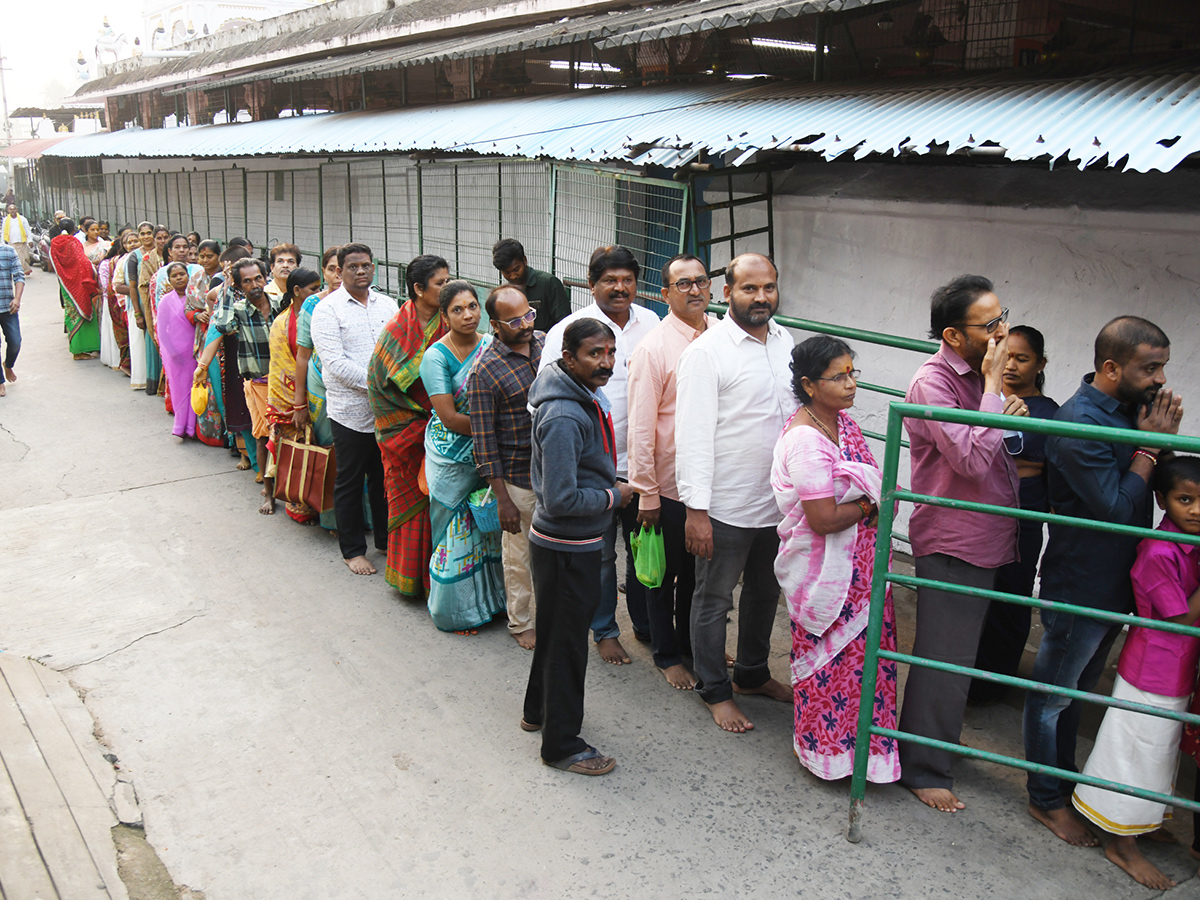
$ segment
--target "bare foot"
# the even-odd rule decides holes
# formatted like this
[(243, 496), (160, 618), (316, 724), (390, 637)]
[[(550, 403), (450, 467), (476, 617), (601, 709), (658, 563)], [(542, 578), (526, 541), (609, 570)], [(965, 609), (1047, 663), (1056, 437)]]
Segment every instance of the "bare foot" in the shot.
[(1042, 810), (1029, 803), (1028, 809), (1031, 816), (1044, 825), (1062, 840), (1073, 846), (1088, 847), (1099, 846), (1099, 841), (1071, 809), (1064, 808), (1053, 810)]
[(678, 690), (693, 690), (696, 684), (696, 680), (692, 673), (682, 664), (677, 664), (660, 670), (670, 685)]
[(536, 634), (534, 629), (530, 628), (522, 632), (512, 634), (514, 639), (523, 649), (530, 650), (534, 650), (536, 645)]
[(617, 638), (606, 638), (597, 642), (597, 649), (602, 659), (606, 662), (613, 665), (622, 665), (631, 663), (631, 659), (622, 646)]
[(733, 733), (742, 733), (754, 729), (754, 725), (742, 712), (732, 699), (714, 704), (707, 704), (716, 724), (725, 731)]
[(5, 366), (4, 369), (6, 380), (13, 382), (17, 381), (17, 375), (11, 367)]
[(355, 575), (370, 575), (375, 574), (377, 570), (364, 555), (344, 560), (346, 564)]
[(742, 689), (734, 682), (733, 687), (734, 692), (743, 695), (761, 695), (777, 701), (790, 703), (794, 700), (792, 687), (783, 684), (772, 677), (765, 684), (753, 689)]
[(1172, 888), (1177, 885), (1143, 856), (1134, 836), (1115, 836), (1105, 849), (1105, 857), (1122, 869), (1139, 883), (1154, 890), (1163, 891)]
[(0, 397), (6, 396), (6, 385), (0, 382)]
[(937, 788), (909, 788), (917, 798), (930, 807), (946, 813), (953, 813), (965, 808), (965, 804), (961, 801), (949, 790)]
[(251, 468), (250, 462), (247, 456), (242, 455), (236, 467), (237, 470), (241, 471), (245, 471)]
[(276, 502), (274, 496), (269, 496), (264, 499), (263, 505), (258, 510), (261, 515), (274, 515), (276, 510)]
[(1156, 843), (1173, 844), (1178, 844), (1178, 838), (1171, 832), (1163, 827), (1161, 827), (1153, 831), (1137, 836)]

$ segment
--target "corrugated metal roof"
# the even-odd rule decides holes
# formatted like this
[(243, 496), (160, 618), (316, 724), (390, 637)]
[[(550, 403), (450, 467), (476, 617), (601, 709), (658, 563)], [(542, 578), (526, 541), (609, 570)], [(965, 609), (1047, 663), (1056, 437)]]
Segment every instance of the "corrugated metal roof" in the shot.
[(702, 149), (715, 154), (737, 153), (736, 165), (763, 149), (801, 148), (831, 159), (882, 154), (952, 152), (995, 144), (1012, 160), (1061, 159), (1083, 167), (1107, 157), (1109, 167), (1127, 158), (1126, 169), (1169, 171), (1190, 154), (1200, 152), (1200, 73), (1111, 74), (1049, 81), (1020, 80), (1016, 74), (947, 81), (894, 82), (883, 85), (730, 84), (580, 92), (383, 111), (307, 116), (252, 123), (117, 133), (76, 137), (52, 149), (47, 155), (69, 157), (191, 157), (439, 151), (600, 162), (613, 160), (675, 167), (694, 159)]
[(165, 97), (190, 92), (217, 90), (256, 81), (298, 82), (429, 63), (437, 61), (536, 50), (588, 41), (605, 48), (716, 29), (761, 24), (814, 13), (846, 11), (891, 0), (694, 0), (687, 2), (591, 13), (538, 24), (527, 24), (482, 34), (460, 34), (356, 53), (343, 53), (320, 60), (263, 68), (162, 91)]
[(62, 135), (53, 138), (41, 139), (34, 139), (18, 142), (0, 150), (0, 157), (31, 160), (40, 158), (46, 150), (70, 138), (72, 135)]

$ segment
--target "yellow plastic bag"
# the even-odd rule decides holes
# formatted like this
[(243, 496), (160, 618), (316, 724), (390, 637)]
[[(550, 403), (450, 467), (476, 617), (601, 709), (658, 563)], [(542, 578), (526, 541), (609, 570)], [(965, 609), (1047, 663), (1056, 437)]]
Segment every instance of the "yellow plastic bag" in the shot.
[(204, 414), (208, 403), (208, 389), (206, 385), (202, 384), (193, 384), (191, 392), (191, 406), (196, 415), (200, 416)]

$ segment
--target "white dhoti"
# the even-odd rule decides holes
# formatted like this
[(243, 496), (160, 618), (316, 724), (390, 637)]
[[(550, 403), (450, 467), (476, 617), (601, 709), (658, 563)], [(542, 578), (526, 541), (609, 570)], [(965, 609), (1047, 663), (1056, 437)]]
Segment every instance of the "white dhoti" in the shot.
[[(1178, 763), (1179, 745), (1183, 727), (1182, 722), (1109, 707), (1105, 714), (1092, 752), (1083, 770), (1084, 774), (1164, 794), (1172, 794)], [(1161, 827), (1168, 806), (1160, 802), (1146, 800), (1083, 784), (1077, 784), (1071, 800), (1081, 815), (1107, 832), (1118, 835), (1138, 835), (1153, 831)], [(1179, 712), (1187, 711), (1190, 697), (1171, 697), (1145, 692), (1128, 683), (1117, 674), (1112, 697)]]

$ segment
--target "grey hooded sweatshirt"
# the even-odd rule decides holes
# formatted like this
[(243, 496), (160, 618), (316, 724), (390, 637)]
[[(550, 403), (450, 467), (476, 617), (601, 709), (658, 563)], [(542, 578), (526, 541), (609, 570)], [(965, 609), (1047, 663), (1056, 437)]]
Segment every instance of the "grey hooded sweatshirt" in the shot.
[(532, 409), (532, 484), (537, 498), (528, 539), (546, 548), (569, 552), (587, 552), (601, 549), (602, 538), (612, 519), (612, 509), (620, 503), (620, 493), (616, 486), (615, 435), (606, 402), (583, 386), (565, 369), (559, 360), (543, 369), (529, 389), (529, 405)]

